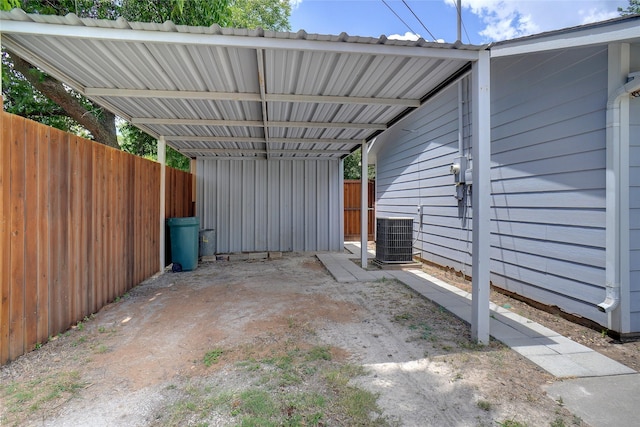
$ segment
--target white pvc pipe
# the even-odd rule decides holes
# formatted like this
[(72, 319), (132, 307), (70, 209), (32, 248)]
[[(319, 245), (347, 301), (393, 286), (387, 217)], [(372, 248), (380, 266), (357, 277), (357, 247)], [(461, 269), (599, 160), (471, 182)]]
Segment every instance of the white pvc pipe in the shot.
[[(463, 135), (463, 95), (462, 80), (459, 80), (457, 84), (458, 100), (458, 156), (461, 157), (464, 155), (464, 151), (463, 142), (464, 144)], [(464, 173), (464, 171), (461, 172)]]
[[(605, 274), (606, 284), (605, 300), (598, 304), (598, 308), (605, 313), (610, 313), (617, 308), (620, 303), (620, 290), (622, 278), (628, 265), (628, 244), (622, 245), (623, 238), (628, 239), (627, 232), (622, 230), (628, 230), (628, 201), (624, 196), (624, 192), (628, 191), (629, 175), (628, 160), (629, 132), (628, 99), (630, 93), (640, 91), (640, 77), (636, 77), (620, 87), (610, 95), (607, 102), (606, 123), (607, 157), (606, 184), (606, 270)], [(609, 314), (608, 323), (611, 330), (613, 321)], [(624, 207), (623, 200), (627, 201)], [(623, 112), (623, 102), (625, 107)]]

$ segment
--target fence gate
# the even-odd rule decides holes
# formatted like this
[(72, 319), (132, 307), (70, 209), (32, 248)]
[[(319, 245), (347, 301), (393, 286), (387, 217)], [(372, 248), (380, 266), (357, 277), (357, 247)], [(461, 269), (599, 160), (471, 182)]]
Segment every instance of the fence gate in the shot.
[[(344, 235), (345, 240), (360, 240), (361, 214), (361, 180), (344, 180)], [(375, 210), (374, 206), (375, 196), (375, 180), (368, 180), (368, 240), (374, 240), (375, 217)]]

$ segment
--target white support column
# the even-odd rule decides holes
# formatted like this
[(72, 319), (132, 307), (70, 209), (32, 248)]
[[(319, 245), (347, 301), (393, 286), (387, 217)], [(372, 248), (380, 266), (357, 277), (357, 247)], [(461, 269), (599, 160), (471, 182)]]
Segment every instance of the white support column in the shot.
[(473, 82), (472, 109), (473, 113), (472, 124), (472, 155), (473, 159), (472, 184), (472, 307), (471, 328), (472, 338), (482, 344), (488, 344), (490, 336), (489, 326), (490, 322), (489, 297), (490, 283), (490, 211), (491, 189), (490, 166), (490, 134), (491, 130), (490, 121), (490, 55), (488, 51), (480, 51), (478, 61), (473, 64), (472, 78)]
[(159, 217), (160, 215), (159, 234), (160, 237), (159, 242), (160, 251), (159, 256), (159, 271), (162, 272), (165, 266), (165, 192), (166, 182), (165, 178), (166, 174), (166, 143), (164, 137), (161, 135), (157, 142), (157, 160), (160, 164), (160, 208)]
[(366, 140), (362, 142), (361, 149), (361, 267), (364, 269), (368, 267), (368, 254), (367, 250), (368, 244), (368, 144)]

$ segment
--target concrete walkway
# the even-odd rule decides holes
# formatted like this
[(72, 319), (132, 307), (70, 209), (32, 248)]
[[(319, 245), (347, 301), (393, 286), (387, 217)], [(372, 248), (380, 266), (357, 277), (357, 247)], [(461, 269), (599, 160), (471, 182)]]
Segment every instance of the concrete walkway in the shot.
[[(556, 332), (495, 304), (491, 303), (490, 332), (492, 336), (556, 377), (564, 380), (547, 387), (550, 397), (561, 400), (572, 412), (594, 427), (640, 425), (635, 411), (640, 404), (640, 375), (633, 370), (589, 348), (560, 335)], [(425, 273), (421, 269), (364, 271), (353, 259), (360, 259), (360, 248), (358, 244), (348, 243), (344, 247), (352, 253), (324, 253), (316, 255), (338, 282), (375, 281), (385, 278), (398, 280), (435, 303), (440, 305), (458, 317), (470, 323), (471, 317), (471, 294)], [(625, 384), (623, 389), (618, 389), (618, 384)], [(606, 403), (612, 399), (612, 406)]]

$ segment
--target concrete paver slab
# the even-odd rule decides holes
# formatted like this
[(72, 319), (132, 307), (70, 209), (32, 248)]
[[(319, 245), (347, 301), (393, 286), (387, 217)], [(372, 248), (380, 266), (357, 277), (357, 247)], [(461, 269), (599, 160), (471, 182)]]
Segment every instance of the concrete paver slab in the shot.
[(592, 427), (626, 427), (637, 426), (639, 422), (638, 408), (640, 407), (640, 374), (631, 374), (602, 377), (573, 379), (553, 383), (545, 388), (549, 396), (553, 399), (561, 402), (573, 413), (581, 418)]

